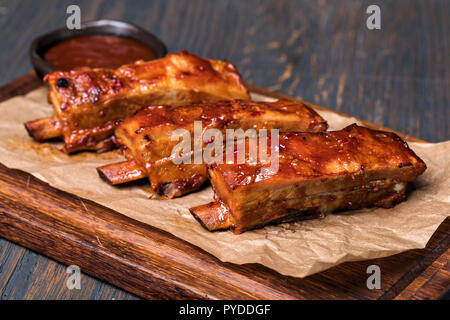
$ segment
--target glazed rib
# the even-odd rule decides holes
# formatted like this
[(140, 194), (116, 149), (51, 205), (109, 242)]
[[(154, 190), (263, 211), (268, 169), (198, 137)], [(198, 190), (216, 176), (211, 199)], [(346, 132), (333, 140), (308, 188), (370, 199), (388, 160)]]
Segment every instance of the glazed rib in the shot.
[[(195, 121), (201, 121), (203, 133), (206, 129), (218, 129), (222, 131), (229, 129), (239, 129), (246, 130), (251, 128), (266, 129), (278, 129), (282, 132), (299, 131), (310, 131), (315, 132), (327, 130), (327, 124), (318, 114), (304, 104), (290, 101), (281, 101), (269, 103), (237, 100), (233, 101), (225, 101), (209, 104), (201, 104), (186, 106), (165, 107), (161, 106), (149, 107), (128, 118), (116, 129), (115, 134), (120, 144), (126, 147), (126, 157), (135, 164), (126, 163), (110, 165), (98, 168), (99, 174), (113, 185), (129, 181), (128, 171), (143, 172), (149, 178), (153, 191), (161, 192), (170, 198), (176, 197), (197, 189), (207, 180), (207, 169), (205, 163), (197, 164), (175, 164), (171, 155), (175, 146), (179, 144), (178, 140), (172, 142), (172, 133), (178, 129), (184, 129), (188, 131), (192, 139)], [(207, 145), (209, 141), (202, 141), (202, 148)], [(123, 167), (129, 168), (124, 172)]]
[[(320, 217), (327, 213), (343, 209), (355, 209), (374, 206), (388, 208), (405, 199), (405, 191), (407, 183), (417, 178), (426, 168), (425, 163), (410, 150), (405, 142), (393, 133), (373, 130), (355, 125), (352, 125), (340, 131), (317, 133), (287, 133), (279, 136), (279, 165), (277, 173), (261, 173), (266, 164), (210, 164), (208, 171), (217, 201), (213, 203), (189, 209), (191, 213), (210, 231), (223, 229), (230, 226), (236, 234), (268, 224)], [(222, 224), (223, 219), (228, 224)]]
[(35, 140), (39, 141), (43, 141), (51, 139), (60, 137), (62, 134), (62, 129), (58, 120), (57, 120), (52, 117), (48, 117), (50, 118), (45, 118), (27, 122), (26, 121), (25, 126), (28, 132)]
[(110, 139), (116, 127), (122, 119), (149, 105), (179, 105), (237, 99), (248, 99), (248, 93), (237, 70), (232, 64), (225, 61), (202, 59), (186, 52), (170, 54), (161, 59), (148, 62), (139, 61), (133, 64), (123, 66), (115, 70), (83, 67), (68, 71), (58, 71), (48, 74), (44, 79), (50, 86), (48, 97), (54, 108), (54, 117), (27, 122), (25, 126), (32, 137), (39, 141), (59, 137), (63, 138), (65, 143), (63, 151), (69, 153), (81, 150), (104, 150), (115, 145), (109, 141), (103, 141)]
[(146, 172), (140, 166), (136, 164), (134, 160), (130, 160), (114, 164), (105, 166), (97, 168), (99, 175), (105, 180), (114, 185), (121, 184), (141, 179), (146, 177)]

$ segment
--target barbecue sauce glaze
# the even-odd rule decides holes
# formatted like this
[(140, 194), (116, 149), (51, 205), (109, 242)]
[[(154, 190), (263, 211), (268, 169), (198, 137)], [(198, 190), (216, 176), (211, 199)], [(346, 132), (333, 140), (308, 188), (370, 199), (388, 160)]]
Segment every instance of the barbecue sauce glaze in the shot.
[(133, 39), (108, 35), (92, 35), (77, 37), (62, 41), (58, 43), (45, 52), (44, 57), (53, 67), (62, 70), (69, 70), (78, 67), (87, 66), (93, 68), (108, 68), (115, 69), (125, 64), (131, 63), (137, 60), (142, 60), (147, 61), (155, 59), (155, 54), (153, 50), (146, 45)]

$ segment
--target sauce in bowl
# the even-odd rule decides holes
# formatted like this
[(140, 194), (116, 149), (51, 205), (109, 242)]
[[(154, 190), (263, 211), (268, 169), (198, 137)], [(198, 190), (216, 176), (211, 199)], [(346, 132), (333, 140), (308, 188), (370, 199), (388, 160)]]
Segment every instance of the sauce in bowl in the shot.
[(117, 36), (105, 35), (91, 35), (87, 36), (82, 36), (62, 41), (58, 43), (45, 52), (44, 59), (54, 67), (61, 70), (69, 70), (77, 67), (86, 66), (94, 68), (110, 68), (114, 69), (137, 60), (142, 60), (146, 61), (155, 59), (155, 52), (148, 46), (138, 41), (131, 39)]

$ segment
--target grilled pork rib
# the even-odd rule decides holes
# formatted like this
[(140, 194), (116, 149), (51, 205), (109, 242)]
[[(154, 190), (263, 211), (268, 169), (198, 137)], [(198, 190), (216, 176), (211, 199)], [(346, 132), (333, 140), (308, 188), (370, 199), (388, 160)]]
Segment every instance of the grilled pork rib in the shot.
[(69, 153), (81, 150), (94, 150), (101, 151), (111, 149), (114, 145), (112, 137), (115, 128), (120, 120), (149, 105), (184, 105), (236, 99), (248, 99), (248, 93), (237, 70), (231, 63), (224, 61), (202, 59), (186, 52), (175, 54), (168, 54), (164, 58), (148, 62), (139, 61), (133, 64), (123, 66), (115, 70), (109, 69), (93, 69), (86, 67), (79, 68), (69, 71), (58, 71), (48, 74), (44, 79), (50, 86), (48, 97), (54, 108), (54, 117), (27, 122), (25, 126), (32, 137), (39, 141), (62, 137), (65, 143), (63, 151)]
[(400, 137), (393, 133), (373, 130), (355, 125), (351, 125), (341, 131), (314, 133), (287, 133), (279, 136), (279, 170), (274, 173), (261, 173), (266, 164), (214, 164), (209, 166), (208, 171), (217, 201), (190, 209), (191, 213), (209, 230), (233, 229), (236, 234), (272, 223), (315, 218), (340, 209), (354, 209), (368, 207), (391, 207), (405, 199), (405, 188), (408, 182), (412, 181), (425, 171), (426, 165), (407, 145)]
[[(317, 113), (304, 104), (290, 101), (281, 101), (269, 103), (236, 100), (234, 101), (225, 101), (209, 104), (202, 104), (186, 106), (157, 106), (149, 107), (126, 119), (115, 131), (115, 135), (121, 145), (127, 146), (125, 154), (129, 161), (97, 168), (101, 177), (113, 184), (118, 184), (138, 179), (145, 176), (149, 178), (152, 188), (156, 192), (161, 191), (170, 198), (176, 197), (199, 188), (207, 179), (207, 168), (205, 163), (197, 164), (175, 164), (171, 155), (175, 146), (179, 144), (178, 140), (172, 142), (172, 133), (178, 129), (186, 129), (192, 138), (194, 129), (194, 121), (201, 121), (202, 131), (214, 128), (223, 131), (227, 129), (239, 129), (246, 130), (250, 128), (265, 129), (277, 129), (281, 132), (302, 131), (318, 132), (327, 130), (327, 124)], [(203, 148), (209, 142), (203, 141)]]

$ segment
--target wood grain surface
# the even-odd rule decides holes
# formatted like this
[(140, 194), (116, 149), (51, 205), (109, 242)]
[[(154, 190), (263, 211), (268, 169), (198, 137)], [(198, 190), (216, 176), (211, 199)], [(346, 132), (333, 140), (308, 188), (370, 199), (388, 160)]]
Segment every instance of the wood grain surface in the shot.
[[(443, 223), (425, 249), (411, 251), (388, 258), (340, 265), (322, 273), (302, 279), (283, 276), (258, 264), (237, 265), (229, 263), (222, 263), (211, 255), (192, 245), (156, 228), (140, 223), (86, 199), (58, 190), (22, 171), (8, 169), (0, 164), (0, 233), (6, 238), (69, 265), (73, 264), (79, 266), (83, 273), (91, 274), (145, 298), (192, 299), (351, 299), (438, 298), (450, 283), (446, 264), (450, 239), (450, 219)], [(1, 100), (35, 88), (42, 83), (31, 73), (0, 89)], [(378, 290), (369, 290), (366, 285), (367, 273), (364, 272), (369, 264), (378, 264), (382, 272), (382, 288)], [(249, 86), (252, 90), (274, 97), (282, 97), (259, 87)], [(377, 129), (377, 125), (367, 124)]]
[[(116, 18), (134, 22), (153, 32), (166, 43), (170, 51), (186, 49), (203, 56), (230, 60), (237, 65), (246, 81), (296, 97), (429, 141), (448, 140), (450, 72), (449, 25), (448, 15), (450, 2), (445, 0), (337, 1), (211, 1), (207, 0), (139, 1), (29, 1), (0, 1), (0, 84), (8, 83), (31, 69), (27, 51), (32, 38), (42, 33), (64, 25), (68, 4), (77, 4), (81, 7), (83, 21), (101, 18)], [(65, 284), (67, 277), (64, 266), (5, 240), (0, 240), (0, 294), (2, 299), (71, 299), (124, 299), (137, 297), (82, 274), (82, 290), (67, 290)], [(410, 284), (409, 290), (418, 290), (416, 297), (423, 297), (439, 278), (447, 274), (436, 273), (431, 282), (415, 282), (416, 277), (426, 271), (433, 274), (435, 260), (418, 251), (401, 263), (392, 258), (385, 259), (386, 267), (405, 273), (401, 281), (389, 279), (390, 289), (382, 293), (371, 292), (371, 298), (395, 298)], [(311, 296), (320, 289), (334, 291), (339, 295), (341, 290), (356, 290), (352, 297), (359, 297), (358, 290), (333, 279), (340, 272), (332, 270), (303, 280), (294, 284), (299, 288), (308, 288), (308, 282), (313, 288)], [(365, 10), (369, 4), (378, 4), (382, 11), (382, 30), (370, 31), (365, 26)], [(365, 280), (367, 263), (358, 263), (359, 272), (345, 264), (339, 268), (347, 269), (355, 284)], [(320, 279), (325, 285), (320, 288), (311, 284)], [(412, 297), (415, 291), (408, 291), (403, 297)], [(252, 267), (243, 266), (244, 271)], [(434, 252), (430, 256), (440, 256)]]

